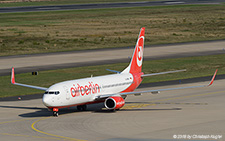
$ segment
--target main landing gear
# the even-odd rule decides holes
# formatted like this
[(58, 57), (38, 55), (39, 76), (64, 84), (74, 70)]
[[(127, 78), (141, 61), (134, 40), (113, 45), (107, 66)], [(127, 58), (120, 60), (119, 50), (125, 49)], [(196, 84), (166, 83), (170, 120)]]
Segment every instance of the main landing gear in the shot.
[(112, 112), (115, 112), (121, 110), (119, 109), (112, 109), (108, 111)]
[(58, 108), (53, 108), (53, 115), (54, 117), (58, 117), (59, 113), (58, 115)]
[(79, 105), (78, 107), (77, 105), (77, 110), (80, 111), (86, 111), (87, 109), (87, 105)]
[[(87, 109), (87, 105), (79, 105), (78, 107), (77, 105), (77, 110), (80, 111), (86, 111)], [(53, 115), (54, 117), (58, 117), (59, 113), (58, 114), (59, 109), (57, 108), (53, 108), (52, 111), (53, 111)]]

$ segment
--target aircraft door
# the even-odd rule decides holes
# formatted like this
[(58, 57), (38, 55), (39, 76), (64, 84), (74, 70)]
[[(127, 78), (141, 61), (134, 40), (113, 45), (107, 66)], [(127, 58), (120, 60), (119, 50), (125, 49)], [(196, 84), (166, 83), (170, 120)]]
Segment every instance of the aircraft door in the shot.
[(67, 86), (65, 86), (63, 87), (66, 93), (66, 99), (69, 100), (70, 98), (69, 90)]

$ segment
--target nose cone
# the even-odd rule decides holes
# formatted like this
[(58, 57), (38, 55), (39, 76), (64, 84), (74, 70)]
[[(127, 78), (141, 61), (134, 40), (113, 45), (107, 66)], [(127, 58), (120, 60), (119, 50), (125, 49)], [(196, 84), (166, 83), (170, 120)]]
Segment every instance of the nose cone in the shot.
[(51, 106), (52, 101), (51, 100), (51, 96), (46, 94), (44, 94), (43, 99), (42, 98), (43, 103), (46, 107)]

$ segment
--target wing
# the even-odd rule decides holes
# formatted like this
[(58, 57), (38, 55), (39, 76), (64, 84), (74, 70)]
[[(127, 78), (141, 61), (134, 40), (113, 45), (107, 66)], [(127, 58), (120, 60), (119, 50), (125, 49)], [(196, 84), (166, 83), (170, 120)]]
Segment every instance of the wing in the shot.
[(96, 99), (100, 99), (105, 98), (112, 96), (121, 95), (119, 96), (128, 95), (136, 95), (144, 93), (151, 93), (149, 92), (154, 93), (159, 93), (161, 91), (175, 90), (184, 89), (193, 88), (208, 87), (212, 85), (214, 81), (217, 71), (218, 70), (216, 70), (210, 82), (206, 85), (191, 86), (187, 87), (181, 87), (171, 88), (163, 89), (149, 90), (145, 91), (131, 92), (119, 93), (111, 94), (96, 96)]
[(143, 74), (141, 77), (151, 76), (164, 74), (173, 73), (182, 72), (187, 70), (185, 69), (181, 70), (171, 71), (156, 73), (146, 74)]
[(15, 80), (15, 76), (14, 67), (12, 68), (11, 77), (11, 83), (15, 85), (24, 86), (22, 87), (27, 87), (35, 89), (44, 90), (46, 91), (48, 88), (41, 87), (37, 86), (28, 85), (26, 84), (16, 83)]

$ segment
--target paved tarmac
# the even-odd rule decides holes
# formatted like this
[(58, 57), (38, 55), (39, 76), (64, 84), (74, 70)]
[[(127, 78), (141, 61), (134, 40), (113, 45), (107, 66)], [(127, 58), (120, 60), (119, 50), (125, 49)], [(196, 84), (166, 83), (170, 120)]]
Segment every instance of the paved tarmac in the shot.
[[(13, 140), (23, 141), (26, 140), (44, 140), (48, 141), (53, 140), (96, 140), (111, 141), (120, 140), (124, 141), (131, 140), (140, 140), (145, 141), (149, 140), (164, 141), (170, 141), (175, 139), (198, 140), (204, 139), (211, 140), (217, 139), (222, 141), (225, 137), (225, 114), (224, 110), (225, 104), (225, 92), (224, 88), (225, 80), (216, 80), (212, 87), (202, 89), (180, 90), (163, 92), (157, 95), (146, 94), (141, 96), (129, 96), (126, 100), (126, 104), (121, 110), (114, 113), (103, 110), (103, 104), (90, 105), (87, 112), (79, 112), (74, 108), (60, 110), (58, 118), (51, 117), (52, 113), (45, 108), (40, 98), (35, 99), (12, 101), (0, 101), (0, 139), (4, 141)], [(0, 57), (0, 75), (9, 75), (10, 69), (13, 65), (18, 72), (23, 72), (80, 66), (89, 65), (104, 64), (122, 62), (129, 62), (131, 56), (133, 51), (132, 47), (129, 48), (86, 51), (57, 53)], [(205, 55), (216, 54), (224, 54), (225, 41), (217, 41), (215, 42), (205, 42), (146, 47), (144, 54), (145, 60), (150, 60), (155, 59)], [(190, 84), (168, 85), (159, 88), (178, 87), (192, 85), (196, 83), (188, 83)], [(185, 1), (168, 1), (168, 4), (181, 4)], [(208, 0), (198, 0), (198, 2), (205, 2)], [(150, 89), (145, 87), (138, 90), (143, 90)], [(156, 89), (160, 87), (151, 87), (151, 89)], [(222, 0), (212, 1), (217, 2)], [(50, 10), (55, 8), (50, 7)]]
[(190, 4), (219, 4), (225, 2), (225, 0), (183, 0), (174, 0), (166, 1), (168, 0), (156, 1), (145, 1), (143, 0), (143, 2), (137, 2), (111, 3), (107, 3), (89, 4), (85, 4), (67, 5), (63, 5), (45, 6), (37, 6), (19, 7), (14, 7), (0, 8), (0, 13), (6, 13), (25, 12), (46, 11), (52, 11), (67, 10), (71, 10), (90, 9), (111, 8), (115, 8), (132, 7), (154, 6), (171, 5)]
[[(204, 139), (208, 140), (212, 140), (216, 139), (220, 141), (224, 140), (225, 136), (225, 114), (224, 110), (225, 106), (225, 88), (224, 90), (225, 79), (221, 80), (215, 80), (214, 84), (210, 87), (185, 90), (167, 91), (156, 95), (149, 94), (145, 94), (141, 96), (129, 96), (126, 100), (126, 104), (121, 110), (114, 113), (102, 109), (103, 105), (101, 104), (89, 105), (87, 112), (78, 112), (75, 108), (65, 109), (60, 109), (59, 113), (59, 117), (56, 118), (51, 116), (52, 113), (48, 111), (43, 105), (41, 99), (10, 101), (0, 103), (0, 137), (2, 141), (15, 140), (19, 141), (30, 140), (35, 141), (44, 140), (48, 141), (55, 140), (86, 140), (111, 141), (120, 140), (124, 141), (133, 140), (149, 141), (153, 140), (160, 141), (171, 141), (175, 139), (198, 140)], [(170, 86), (162, 86), (159, 88), (177, 87), (195, 85), (209, 82), (203, 82), (201, 83), (196, 83), (182, 84)], [(160, 87), (151, 87), (151, 89), (156, 89)], [(141, 90), (145, 90), (150, 88), (142, 88)]]
[[(20, 73), (36, 71), (50, 70), (55, 69), (66, 68), (95, 65), (99, 65), (125, 62), (129, 63), (131, 57), (133, 52), (134, 47), (128, 47), (124, 48), (104, 49), (97, 50), (75, 51), (70, 52), (50, 53), (43, 54), (25, 55), (10, 56), (0, 57), (0, 76), (5, 75), (10, 75), (11, 67), (15, 67), (16, 73)], [(167, 45), (146, 46), (144, 50), (144, 60), (149, 60), (169, 58), (174, 58), (194, 56), (198, 56), (220, 54), (224, 54), (225, 52), (224, 47), (225, 49), (225, 40), (220, 40), (218, 41), (210, 41), (190, 43), (171, 44)]]

